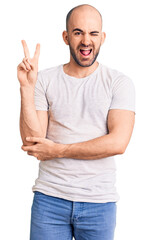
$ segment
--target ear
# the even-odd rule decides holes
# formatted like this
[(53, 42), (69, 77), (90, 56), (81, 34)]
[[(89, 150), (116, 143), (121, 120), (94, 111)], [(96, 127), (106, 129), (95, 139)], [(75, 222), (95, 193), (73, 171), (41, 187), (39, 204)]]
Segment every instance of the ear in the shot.
[(104, 32), (102, 32), (101, 44), (102, 46), (104, 42), (106, 37), (106, 33)]
[(63, 31), (62, 35), (63, 37), (63, 39), (66, 45), (69, 45), (68, 36), (68, 32), (67, 31)]

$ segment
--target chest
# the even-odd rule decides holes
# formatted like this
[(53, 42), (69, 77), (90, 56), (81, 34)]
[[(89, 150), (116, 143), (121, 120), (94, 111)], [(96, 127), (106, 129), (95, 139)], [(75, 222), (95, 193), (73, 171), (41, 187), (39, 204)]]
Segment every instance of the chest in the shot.
[(75, 121), (75, 119), (82, 119), (90, 121), (91, 118), (93, 122), (94, 121), (105, 121), (107, 117), (108, 112), (111, 101), (111, 95), (108, 86), (104, 83), (97, 79), (92, 81), (78, 81), (77, 83), (72, 81), (70, 82), (60, 81), (56, 82), (48, 89), (47, 93), (47, 97), (49, 105), (49, 110), (51, 118), (57, 121)]

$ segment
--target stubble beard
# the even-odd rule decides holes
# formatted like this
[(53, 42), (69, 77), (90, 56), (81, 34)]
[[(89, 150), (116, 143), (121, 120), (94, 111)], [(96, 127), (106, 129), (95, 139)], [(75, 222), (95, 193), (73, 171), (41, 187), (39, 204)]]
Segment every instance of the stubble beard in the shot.
[[(84, 67), (90, 67), (92, 64), (93, 66), (93, 64), (96, 60), (99, 54), (100, 50), (100, 45), (96, 53), (93, 57), (93, 59), (91, 59), (91, 62), (87, 64), (82, 64), (81, 61), (80, 62), (75, 53), (75, 52), (70, 43), (69, 42), (69, 46), (70, 52), (74, 60), (79, 66)], [(93, 47), (92, 50), (93, 52)]]

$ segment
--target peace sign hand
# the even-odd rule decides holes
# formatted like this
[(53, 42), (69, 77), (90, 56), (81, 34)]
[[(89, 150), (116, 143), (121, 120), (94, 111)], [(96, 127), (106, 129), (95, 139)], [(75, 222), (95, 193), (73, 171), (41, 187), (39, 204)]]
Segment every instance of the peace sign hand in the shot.
[(30, 58), (30, 54), (25, 40), (21, 40), (24, 52), (25, 57), (24, 57), (22, 61), (17, 67), (17, 76), (20, 83), (20, 86), (26, 86), (34, 88), (37, 80), (38, 66), (38, 61), (40, 53), (40, 44), (38, 44), (37, 43), (36, 48), (33, 58)]

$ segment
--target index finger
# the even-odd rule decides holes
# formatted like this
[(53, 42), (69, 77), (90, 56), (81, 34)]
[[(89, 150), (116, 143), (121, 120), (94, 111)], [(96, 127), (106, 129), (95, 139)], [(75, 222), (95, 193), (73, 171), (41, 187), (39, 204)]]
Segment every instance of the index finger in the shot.
[(29, 49), (28, 48), (25, 40), (20, 41), (22, 42), (22, 44), (24, 52), (25, 57), (31, 58), (30, 57)]
[(42, 141), (42, 138), (38, 137), (26, 137), (26, 141), (34, 142), (39, 143), (43, 142)]
[(35, 58), (38, 60), (40, 53), (40, 45), (41, 44), (37, 43), (36, 48), (34, 55), (34, 59)]

